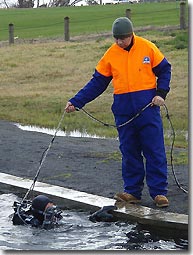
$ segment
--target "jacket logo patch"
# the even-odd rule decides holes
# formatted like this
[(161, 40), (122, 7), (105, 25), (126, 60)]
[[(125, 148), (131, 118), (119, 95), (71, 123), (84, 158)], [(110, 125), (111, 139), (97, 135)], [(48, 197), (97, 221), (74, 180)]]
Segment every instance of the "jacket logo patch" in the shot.
[(149, 64), (150, 62), (150, 58), (146, 56), (145, 58), (144, 56), (143, 63), (144, 64)]

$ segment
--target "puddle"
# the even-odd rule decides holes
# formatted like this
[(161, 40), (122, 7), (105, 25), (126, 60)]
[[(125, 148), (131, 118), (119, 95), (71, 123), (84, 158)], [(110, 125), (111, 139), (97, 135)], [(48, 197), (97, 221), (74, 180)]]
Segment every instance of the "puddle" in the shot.
[[(56, 131), (55, 129), (43, 128), (35, 126), (26, 125), (22, 125), (17, 123), (14, 125), (16, 126), (20, 129), (25, 131), (38, 132), (51, 135), (54, 135)], [(68, 132), (63, 131), (58, 129), (57, 136), (61, 136), (78, 137), (95, 138), (105, 139), (105, 137), (101, 137), (96, 135), (91, 135), (86, 132), (80, 132), (77, 130), (72, 131)]]
[(0, 249), (3, 250), (76, 250), (155, 250), (170, 250), (170, 251), (187, 249), (187, 240), (182, 240), (177, 244), (172, 240), (162, 240), (156, 237), (152, 237), (149, 232), (142, 232), (136, 231), (136, 225), (123, 222), (115, 222), (111, 223), (101, 222), (94, 223), (89, 220), (89, 213), (80, 211), (63, 210), (63, 217), (61, 226), (57, 228), (49, 230), (39, 229), (26, 226), (13, 226), (10, 215), (14, 212), (12, 206), (14, 201), (18, 201), (18, 197), (13, 194), (1, 194), (0, 197), (1, 210), (0, 225)]
[[(102, 137), (95, 135), (88, 134), (85, 130), (85, 132), (80, 132), (77, 130), (67, 132), (60, 130), (57, 132), (57, 136), (61, 136), (76, 137), (94, 138), (99, 139), (105, 139), (105, 137)], [(16, 126), (20, 129), (25, 131), (38, 132), (51, 135), (54, 135), (56, 131), (55, 129), (43, 128), (37, 126), (23, 125), (16, 123), (15, 126)], [(176, 137), (181, 136), (183, 136), (187, 142), (188, 140), (188, 131), (182, 130), (175, 130)], [(164, 136), (168, 138), (170, 138), (172, 135), (171, 130), (165, 130), (164, 132)]]

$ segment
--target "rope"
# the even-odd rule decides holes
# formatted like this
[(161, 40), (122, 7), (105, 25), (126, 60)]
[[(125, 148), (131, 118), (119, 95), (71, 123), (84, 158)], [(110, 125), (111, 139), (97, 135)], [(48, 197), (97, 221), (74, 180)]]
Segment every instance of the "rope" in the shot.
[(48, 153), (54, 141), (58, 131), (59, 131), (60, 127), (64, 117), (65, 113), (65, 109), (60, 120), (53, 136), (48, 146), (43, 153), (41, 158), (40, 161), (39, 166), (38, 168), (35, 176), (33, 182), (25, 195), (22, 201), (23, 202), (28, 196), (31, 191), (33, 191), (35, 185), (35, 181), (36, 182), (39, 175), (41, 169), (44, 163)]
[(173, 157), (173, 152), (174, 148), (175, 138), (176, 137), (174, 128), (172, 122), (170, 118), (168, 109), (166, 105), (164, 103), (163, 107), (164, 106), (166, 113), (166, 118), (168, 119), (172, 132), (173, 137), (171, 145), (170, 156), (171, 167), (174, 178), (177, 185), (184, 193), (188, 194), (188, 191), (183, 188), (180, 184), (177, 178), (174, 170)]
[(88, 112), (83, 108), (79, 109), (80, 108), (76, 108), (77, 111), (81, 110), (89, 117), (95, 121), (105, 126), (110, 127), (116, 128), (120, 128), (128, 124), (134, 120), (136, 118), (147, 108), (151, 105), (153, 104), (151, 103), (153, 102), (149, 103), (145, 106), (135, 115), (130, 119), (127, 121), (119, 125), (117, 125), (106, 123), (96, 118)]
[[(44, 151), (40, 160), (40, 163), (35, 176), (33, 182), (23, 198), (21, 204), (28, 197), (31, 191), (33, 191), (35, 184), (39, 175), (41, 169), (44, 163), (48, 153), (53, 143), (58, 132), (64, 117), (65, 113), (65, 109), (60, 120), (53, 136), (48, 146), (45, 151)], [(153, 103), (149, 103), (138, 112), (134, 117), (130, 119), (126, 122), (117, 126), (112, 124), (108, 124), (104, 122), (99, 120), (93, 116), (85, 110), (82, 108), (81, 110), (87, 115), (92, 119), (96, 121), (105, 126), (110, 127), (119, 128), (124, 126), (128, 124), (136, 118), (148, 107)], [(80, 110), (79, 108), (76, 108), (76, 110)]]
[[(39, 175), (41, 169), (44, 163), (48, 153), (56, 137), (58, 130), (59, 132), (60, 127), (65, 115), (66, 111), (64, 109), (64, 111), (59, 122), (54, 134), (48, 146), (43, 153), (41, 159), (40, 158), (40, 163), (35, 176), (33, 182), (22, 200), (22, 203), (27, 198), (31, 191), (33, 191), (35, 184)], [(138, 117), (140, 114), (150, 106), (152, 105), (152, 102), (151, 102), (146, 105), (135, 115), (132, 118), (125, 122), (117, 126), (118, 125), (110, 124), (106, 123), (96, 118), (85, 110), (86, 109), (81, 109), (88, 117), (101, 124), (108, 127), (119, 128), (120, 128), (128, 124)], [(164, 107), (166, 112), (166, 116), (170, 124), (172, 130), (173, 138), (171, 146), (170, 157), (172, 172), (177, 185), (182, 191), (188, 194), (188, 191), (183, 188), (180, 184), (177, 178), (174, 170), (173, 161), (173, 153), (175, 138), (175, 132), (170, 118), (168, 109), (166, 105), (164, 103)], [(77, 111), (81, 110), (78, 108), (76, 108)]]
[[(88, 117), (101, 124), (107, 127), (120, 128), (128, 124), (134, 120), (136, 118), (146, 109), (150, 106), (152, 105), (152, 101), (145, 106), (135, 115), (130, 119), (122, 124), (118, 125), (110, 124), (104, 122), (98, 119), (86, 111), (85, 109), (81, 108), (82, 109), (76, 108), (77, 111), (82, 110), (82, 112), (86, 114)], [(170, 157), (171, 167), (174, 178), (177, 185), (184, 193), (188, 194), (188, 191), (183, 188), (180, 184), (176, 176), (174, 169), (173, 158), (173, 154), (175, 138), (175, 131), (172, 122), (170, 118), (168, 109), (166, 105), (164, 103), (163, 107), (164, 107), (166, 112), (166, 116), (170, 124), (172, 131), (173, 136), (170, 153)]]

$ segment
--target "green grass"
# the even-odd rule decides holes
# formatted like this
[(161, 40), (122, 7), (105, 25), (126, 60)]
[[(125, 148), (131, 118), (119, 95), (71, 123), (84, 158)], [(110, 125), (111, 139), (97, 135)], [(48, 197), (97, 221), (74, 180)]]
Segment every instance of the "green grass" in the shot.
[[(54, 42), (34, 44), (22, 44), (0, 48), (1, 61), (0, 66), (0, 76), (1, 80), (0, 89), (0, 118), (22, 123), (53, 128), (56, 127), (64, 109), (66, 103), (90, 78), (98, 60), (112, 42), (112, 38), (105, 39), (100, 38), (100, 40), (90, 40), (86, 42)], [(174, 127), (177, 132), (176, 146), (187, 148), (188, 144), (184, 134), (188, 129), (188, 35), (187, 31), (149, 32), (144, 32), (139, 34), (150, 40), (154, 41), (160, 48), (172, 65), (172, 71), (171, 90), (166, 101)], [(91, 120), (81, 112), (77, 112), (70, 114), (66, 114), (61, 128), (66, 131), (77, 130), (81, 132), (86, 131), (91, 134), (96, 134), (100, 136), (113, 137), (117, 137), (117, 131), (113, 128), (107, 128)], [(96, 117), (108, 123), (114, 123), (114, 119), (110, 109), (112, 102), (112, 88), (111, 84), (104, 94), (86, 106), (87, 110)], [(162, 111), (164, 126), (165, 131), (170, 130), (164, 109)], [(166, 136), (166, 143), (170, 144), (170, 137)], [(178, 46), (183, 43), (183, 48), (175, 47), (176, 41)]]
[[(124, 16), (127, 8), (131, 8), (131, 17), (135, 27), (141, 27), (149, 25), (158, 26), (179, 25), (179, 1), (174, 2), (150, 3), (131, 4), (105, 5), (74, 7), (49, 8), (29, 9), (0, 9), (0, 18), (1, 22), (0, 31), (0, 40), (8, 40), (8, 23), (14, 23), (14, 35), (22, 39), (29, 38), (59, 37), (63, 37), (64, 31), (64, 17), (68, 16), (70, 19), (70, 36), (106, 32), (110, 32), (113, 20), (120, 16)], [(188, 5), (186, 5), (187, 19), (188, 24)]]
[[(113, 41), (111, 37), (106, 39), (101, 36), (97, 39), (87, 40), (87, 35), (105, 32), (111, 30), (112, 21), (119, 16), (125, 16), (127, 5), (76, 7), (37, 9), (16, 9), (0, 10), (0, 40), (7, 40), (8, 31), (7, 26), (12, 21), (15, 26), (15, 35), (23, 39), (28, 38), (63, 37), (63, 20), (65, 16), (70, 16), (70, 29), (71, 35), (85, 35), (84, 41), (60, 42), (55, 41), (33, 44), (17, 44), (10, 46), (0, 47), (1, 60), (0, 65), (0, 119), (51, 128), (56, 127), (64, 109), (66, 103), (90, 78), (99, 59)], [(188, 129), (188, 31), (163, 31), (149, 30), (138, 34), (154, 42), (161, 50), (172, 65), (172, 71), (171, 90), (166, 101), (175, 130), (177, 134), (175, 146), (187, 148), (188, 143), (184, 135)], [(147, 25), (162, 26), (179, 24), (179, 2), (170, 2), (168, 3), (149, 3), (128, 5), (132, 12), (132, 19), (135, 27), (142, 27)], [(109, 137), (117, 137), (117, 130), (102, 126), (90, 119), (81, 112), (77, 112), (70, 114), (66, 114), (61, 128), (67, 132), (76, 129), (82, 132), (86, 131), (91, 134)], [(112, 87), (110, 86), (104, 94), (86, 106), (87, 110), (96, 117), (108, 123), (115, 123), (110, 109), (112, 102)], [(164, 130), (169, 131), (170, 127), (163, 111)], [(170, 144), (170, 137), (166, 136), (166, 144)]]

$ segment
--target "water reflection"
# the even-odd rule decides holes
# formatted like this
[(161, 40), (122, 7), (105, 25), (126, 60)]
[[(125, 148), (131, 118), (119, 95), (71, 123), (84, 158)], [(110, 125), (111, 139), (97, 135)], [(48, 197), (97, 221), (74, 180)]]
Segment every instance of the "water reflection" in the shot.
[[(25, 131), (38, 132), (47, 134), (52, 135), (54, 135), (56, 131), (55, 129), (43, 128), (39, 128), (41, 127), (27, 125), (27, 126), (16, 123), (15, 125), (20, 129)], [(80, 132), (77, 130), (67, 132), (60, 130), (57, 132), (57, 136), (62, 136), (79, 137), (95, 138), (99, 138), (102, 139), (106, 137), (100, 137), (96, 135), (91, 135), (86, 132), (87, 131), (81, 132)]]
[[(52, 135), (54, 135), (56, 130), (55, 129), (43, 128), (36, 126), (26, 125), (22, 125), (18, 123), (14, 124), (20, 129), (25, 131), (38, 132), (47, 134)], [(79, 137), (96, 138), (105, 139), (105, 137), (103, 137), (95, 135), (88, 134), (86, 131), (82, 132), (81, 132), (77, 130), (67, 132), (60, 130), (57, 132), (57, 136), (64, 136), (75, 137)], [(176, 137), (177, 136), (183, 136), (187, 142), (188, 140), (188, 131), (180, 130), (175, 130)], [(165, 130), (164, 132), (164, 136), (168, 138), (171, 138), (172, 135), (171, 130)]]
[(18, 199), (14, 194), (2, 194), (0, 197), (1, 210), (0, 225), (0, 246), (1, 250), (178, 250), (187, 249), (187, 243), (185, 240), (177, 244), (173, 241), (161, 240), (157, 236), (153, 236), (147, 231), (139, 231), (136, 225), (123, 222), (112, 222), (114, 223), (100, 222), (94, 223), (88, 220), (88, 213), (81, 211), (75, 211), (63, 210), (63, 225), (58, 228), (50, 230), (38, 229), (26, 226), (14, 226), (9, 215), (13, 213), (13, 209), (12, 206), (14, 201)]

